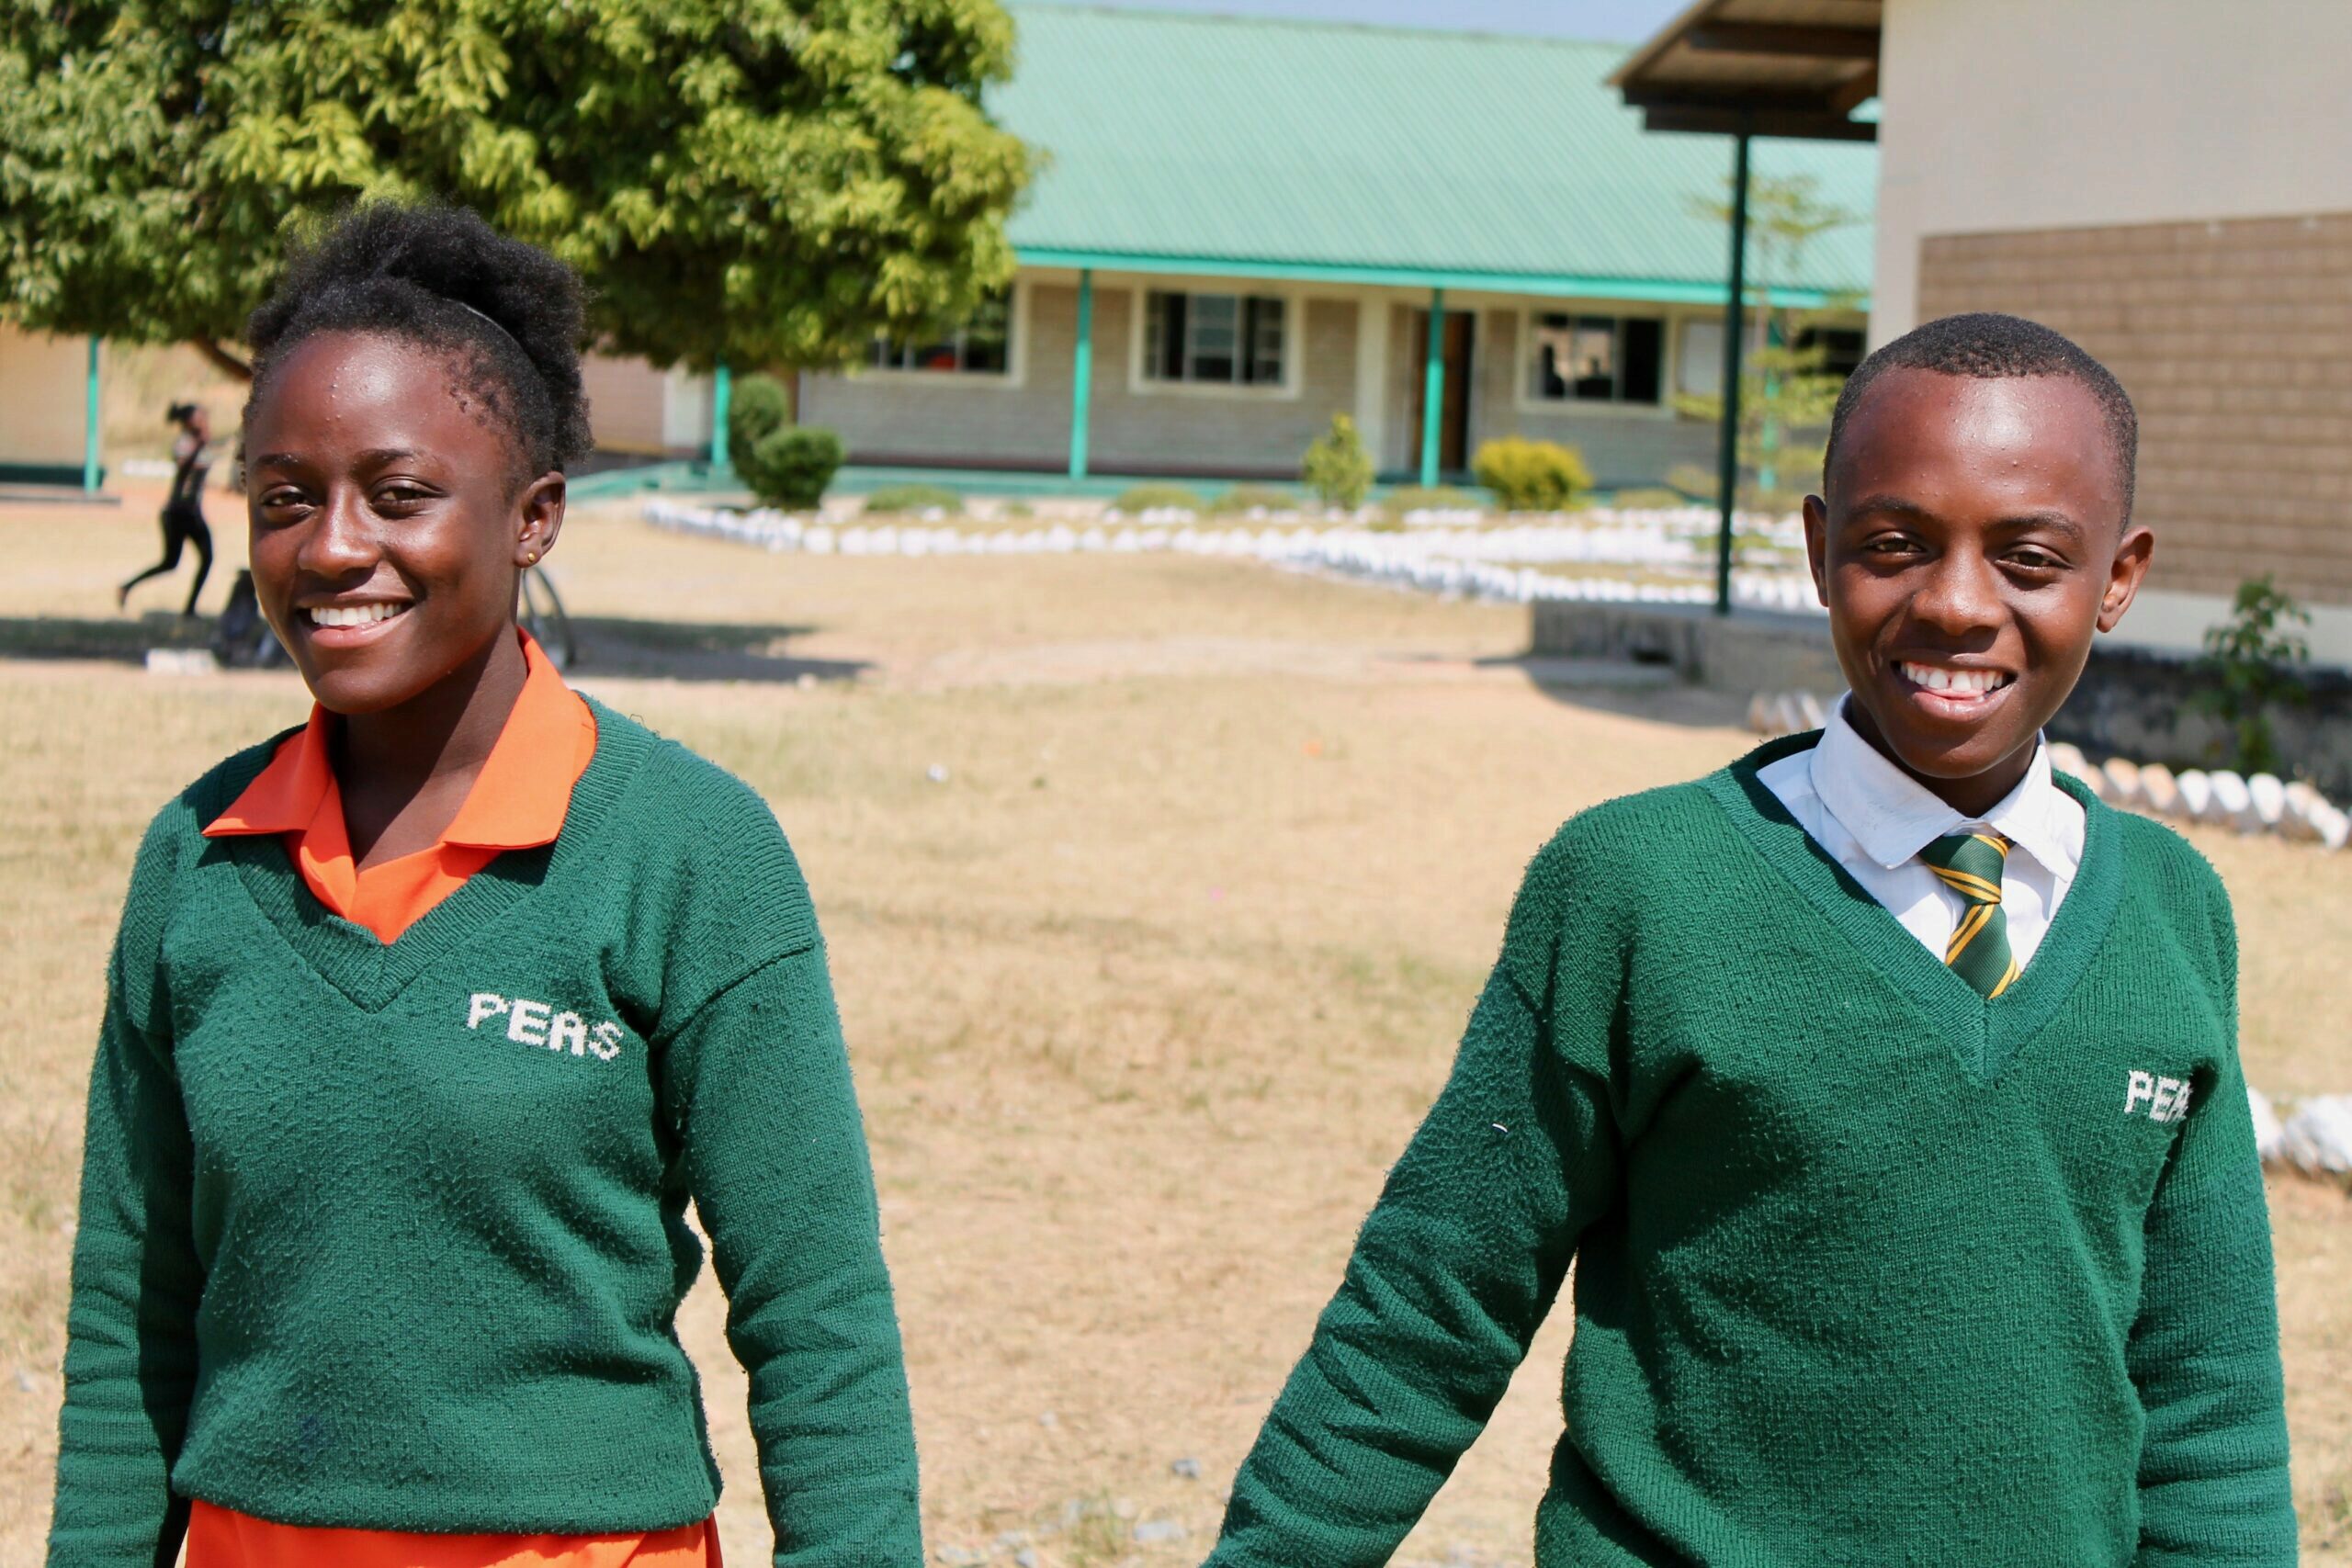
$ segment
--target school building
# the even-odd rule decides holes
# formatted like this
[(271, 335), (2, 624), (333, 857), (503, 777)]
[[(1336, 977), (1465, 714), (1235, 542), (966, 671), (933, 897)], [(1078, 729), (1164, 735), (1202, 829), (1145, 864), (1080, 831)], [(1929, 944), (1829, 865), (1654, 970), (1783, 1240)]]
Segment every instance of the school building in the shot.
[[(1459, 475), (1481, 440), (1516, 434), (1577, 446), (1603, 485), (1655, 484), (1678, 466), (1713, 464), (1715, 426), (1674, 411), (1675, 393), (1715, 394), (1722, 381), (1728, 155), (1720, 141), (1649, 136), (1606, 83), (1624, 46), (1342, 25), (1014, 4), (1019, 65), (989, 102), (1005, 125), (1042, 152), (1038, 175), (1009, 228), (1021, 265), (1010, 290), (959, 332), (933, 343), (876, 343), (862, 367), (798, 378), (800, 420), (839, 432), (856, 464), (1065, 474), (1295, 478), (1304, 448), (1341, 412), (1353, 416), (1383, 474), (1402, 479)], [(1810, 242), (1779, 276), (1749, 275), (1777, 303), (1804, 308), (1834, 364), (1860, 356), (1867, 306), (1874, 156), (1867, 145), (1760, 144), (1758, 175), (1802, 175), (1857, 220)], [(677, 453), (707, 437), (707, 395), (693, 379), (608, 365), (591, 382), (605, 446)]]
[(90, 434), (96, 423), (95, 350), (88, 339), (27, 333), (0, 321), (0, 485), (81, 486), (96, 484), (98, 453)]
[(2114, 369), (2142, 418), (2137, 512), (2159, 538), (2149, 586), (2126, 626), (2140, 639), (2191, 647), (2244, 580), (2267, 573), (2313, 610), (2313, 655), (2352, 665), (2352, 136), (2345, 128), (2352, 5), (2299, 0), (1698, 0), (1634, 54), (1618, 77), (1625, 96), (1671, 128), (1804, 135), (1875, 94), (1878, 178), (1871, 337), (1880, 343), (1928, 318), (1974, 309), (2022, 313), (2067, 333)]

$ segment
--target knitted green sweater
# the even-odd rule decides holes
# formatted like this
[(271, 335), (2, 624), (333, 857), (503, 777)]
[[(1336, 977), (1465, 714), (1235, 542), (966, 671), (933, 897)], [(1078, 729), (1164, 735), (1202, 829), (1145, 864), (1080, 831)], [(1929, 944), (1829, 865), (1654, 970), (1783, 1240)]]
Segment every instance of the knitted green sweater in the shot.
[(670, 1529), (706, 1517), (718, 1493), (694, 1372), (673, 1333), (673, 1313), (701, 1261), (685, 1208), (694, 1200), (729, 1299), (729, 1339), (744, 1365), (778, 1563), (803, 1568), (916, 1568), (922, 1560), (910, 1413), (863, 1133), (808, 895), (774, 817), (741, 784), (602, 705), (597, 749), (553, 845), (503, 854), (389, 946), (317, 905), (275, 840), (199, 835), (271, 756), (272, 742), (224, 762), (162, 810), (139, 853), (113, 958), (89, 1104), (50, 1562), (58, 1568), (170, 1562), (189, 1496), (286, 1523), (427, 1532), (604, 1532)]
[(1545, 1568), (1639, 1563), (2290, 1564), (2296, 1557), (2267, 1213), (2235, 1047), (2235, 943), (2226, 896), (2210, 867), (2164, 827), (2106, 808), (2069, 779), (2088, 817), (2082, 869), (2021, 980), (1987, 1003), (1817, 849), (1755, 775), (1812, 736), (1774, 744), (1708, 779), (1613, 802), (1572, 819), (1532, 864), (1446, 1089), (1392, 1173), (1336, 1294), (1236, 1481), (1216, 1566), (1344, 1568), (1385, 1562), (1491, 1412), (1574, 1260), (1576, 1328), (1564, 1378), (1565, 1428), (1535, 1522), (1534, 1559)]

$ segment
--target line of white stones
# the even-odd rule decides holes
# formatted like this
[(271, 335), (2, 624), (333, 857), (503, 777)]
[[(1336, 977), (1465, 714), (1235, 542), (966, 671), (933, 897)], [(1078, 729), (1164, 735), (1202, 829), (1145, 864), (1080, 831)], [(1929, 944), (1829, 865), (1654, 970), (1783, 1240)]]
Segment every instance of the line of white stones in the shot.
[[(1544, 601), (1697, 604), (1713, 603), (1713, 589), (1706, 581), (1633, 582), (1618, 577), (1568, 576), (1540, 568), (1591, 563), (1668, 571), (1699, 569), (1692, 545), (1658, 523), (1643, 524), (1629, 513), (1579, 524), (1529, 522), (1479, 529), (1442, 527), (1388, 532), (1351, 524), (1216, 527), (1170, 523), (1066, 525), (982, 531), (917, 522), (834, 525), (786, 513), (722, 509), (657, 498), (643, 503), (644, 521), (668, 531), (729, 540), (772, 551), (906, 558), (964, 556), (1172, 553), (1248, 558), (1294, 570), (1316, 570), (1423, 592), (1519, 604)], [(1818, 611), (1804, 572), (1743, 569), (1733, 573), (1733, 598), (1738, 604), (1787, 611)]]

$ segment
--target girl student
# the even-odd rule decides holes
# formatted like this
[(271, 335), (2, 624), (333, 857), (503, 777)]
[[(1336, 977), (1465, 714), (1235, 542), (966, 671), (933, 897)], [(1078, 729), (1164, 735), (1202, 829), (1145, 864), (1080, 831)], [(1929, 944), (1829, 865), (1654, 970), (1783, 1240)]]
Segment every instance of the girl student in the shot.
[(904, 1371), (865, 1144), (809, 895), (769, 810), (730, 775), (568, 688), (514, 621), (519, 575), (558, 542), (568, 464), (590, 445), (579, 365), (582, 291), (570, 269), (459, 209), (376, 206), (354, 212), (293, 265), (247, 331), (258, 362), (244, 426), (253, 569), (260, 603), (317, 700), (308, 725), (226, 760), (160, 811), (139, 852), (111, 964), (87, 1119), (50, 1562), (54, 1568), (169, 1563), (184, 1532), (190, 1568), (715, 1565), (717, 1472), (673, 1314), (701, 1260), (684, 1210), (694, 1201), (729, 1302), (780, 1566), (918, 1568), (917, 1477)]
[(159, 562), (123, 582), (118, 589), (118, 607), (126, 606), (130, 591), (143, 581), (176, 570), (185, 547), (193, 546), (198, 557), (197, 569), (182, 615), (192, 618), (213, 560), (211, 536), (202, 512), (202, 493), (209, 468), (209, 418), (203, 407), (194, 403), (174, 403), (167, 412), (167, 420), (180, 428), (173, 446), (174, 468), (172, 483), (159, 518), (164, 536), (164, 553)]

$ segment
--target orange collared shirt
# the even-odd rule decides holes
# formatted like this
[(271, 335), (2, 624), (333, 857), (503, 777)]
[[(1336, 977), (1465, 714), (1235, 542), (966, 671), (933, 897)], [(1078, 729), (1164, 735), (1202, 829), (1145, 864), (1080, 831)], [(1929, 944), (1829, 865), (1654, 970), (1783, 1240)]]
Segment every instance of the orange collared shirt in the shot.
[(526, 666), (526, 683), (470, 793), (439, 841), (425, 850), (361, 869), (352, 854), (330, 750), (334, 716), (315, 705), (307, 728), (288, 739), (230, 807), (203, 829), (206, 836), (285, 835), (289, 854), (313, 895), (331, 911), (369, 930), (388, 945), (502, 852), (549, 844), (561, 830), (571, 792), (594, 756), (597, 733), (592, 711), (565, 683), (533, 639), (521, 633)]
[[(331, 911), (369, 930), (388, 945), (503, 852), (545, 845), (559, 837), (574, 787), (593, 759), (597, 736), (594, 715), (525, 634), (526, 682), (470, 793), (438, 844), (362, 870), (352, 855), (330, 751), (333, 716), (315, 706), (306, 729), (289, 738), (232, 806), (203, 830), (209, 836), (277, 834), (313, 895)], [(188, 1568), (721, 1568), (715, 1518), (671, 1530), (576, 1536), (496, 1534), (445, 1535), (294, 1526), (270, 1521), (198, 1500), (191, 1506), (187, 1541)]]

